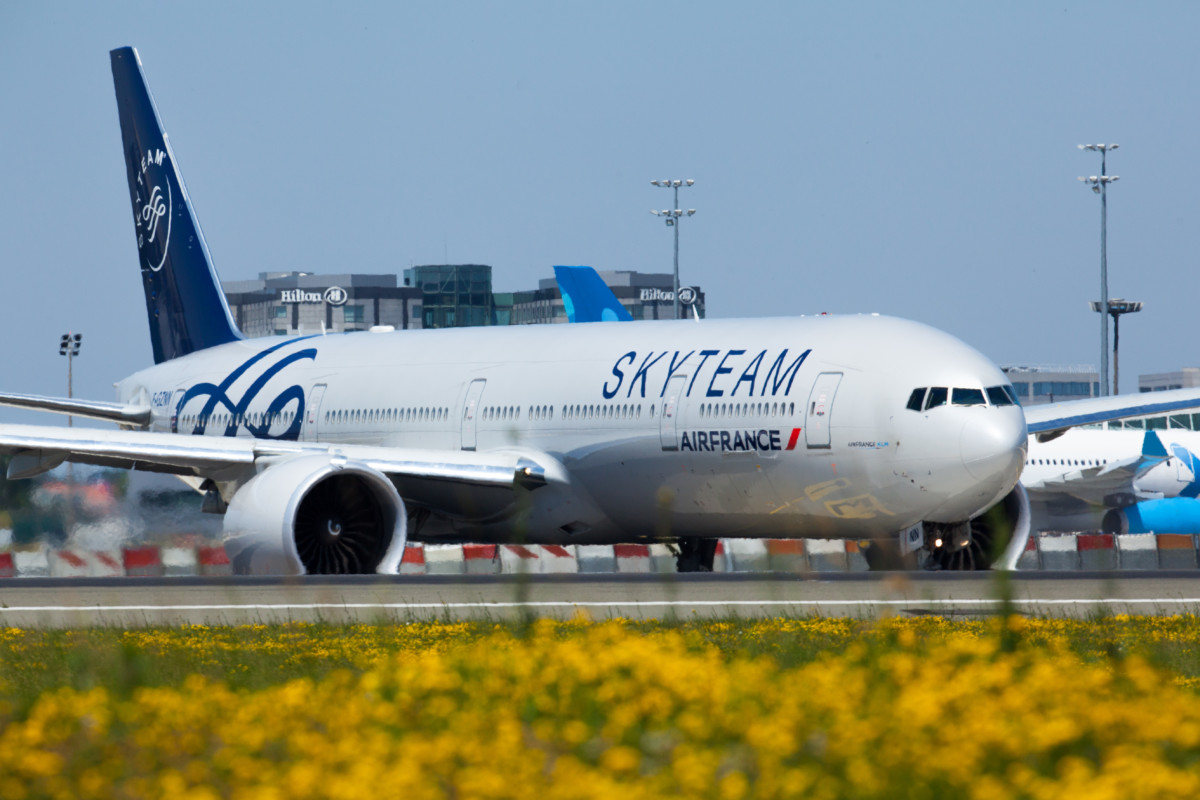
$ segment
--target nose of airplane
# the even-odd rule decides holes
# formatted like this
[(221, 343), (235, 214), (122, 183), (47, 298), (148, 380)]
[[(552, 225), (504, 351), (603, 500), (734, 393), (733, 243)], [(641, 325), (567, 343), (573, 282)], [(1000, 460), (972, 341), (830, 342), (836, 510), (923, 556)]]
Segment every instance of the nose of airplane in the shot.
[(974, 415), (963, 428), (961, 436), (961, 455), (964, 466), (973, 477), (983, 483), (995, 483), (997, 488), (1014, 485), (1018, 478), (1025, 459), (1027, 447), (1027, 430), (1023, 416), (1018, 409), (978, 409), (986, 413)]

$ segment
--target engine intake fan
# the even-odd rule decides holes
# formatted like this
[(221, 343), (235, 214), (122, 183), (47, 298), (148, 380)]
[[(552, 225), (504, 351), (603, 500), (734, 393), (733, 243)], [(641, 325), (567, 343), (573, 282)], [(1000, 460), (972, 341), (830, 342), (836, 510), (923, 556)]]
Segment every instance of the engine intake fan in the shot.
[(399, 568), (407, 538), (407, 516), (403, 502), (388, 477), (363, 464), (333, 456), (301, 456), (270, 466), (238, 490), (232, 499), (225, 517), (226, 548), (236, 574), (395, 574)]

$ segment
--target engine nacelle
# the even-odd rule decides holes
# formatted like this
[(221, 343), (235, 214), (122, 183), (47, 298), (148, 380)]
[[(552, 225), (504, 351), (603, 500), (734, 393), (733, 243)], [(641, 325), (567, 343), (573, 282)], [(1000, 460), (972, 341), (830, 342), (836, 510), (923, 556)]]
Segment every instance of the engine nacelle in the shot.
[(1103, 532), (1113, 534), (1139, 534), (1143, 533), (1190, 534), (1200, 532), (1200, 500), (1194, 498), (1174, 497), (1149, 500), (1106, 512), (1102, 522)]
[(300, 456), (270, 466), (235, 492), (224, 518), (226, 549), (236, 574), (397, 574), (407, 540), (407, 516), (403, 502), (390, 480), (377, 470), (335, 455)]
[(925, 523), (925, 544), (930, 554), (929, 565), (934, 568), (953, 570), (1014, 569), (1027, 544), (1031, 528), (1032, 517), (1027, 493), (1019, 482), (1001, 501), (969, 521), (952, 525), (933, 523)]

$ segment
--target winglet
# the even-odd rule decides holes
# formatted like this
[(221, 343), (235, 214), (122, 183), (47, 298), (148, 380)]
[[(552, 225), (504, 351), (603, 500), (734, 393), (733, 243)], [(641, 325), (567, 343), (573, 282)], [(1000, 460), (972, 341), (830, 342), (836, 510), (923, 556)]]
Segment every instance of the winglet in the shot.
[(231, 316), (172, 151), (144, 77), (137, 52), (129, 46), (110, 51), (110, 57), (138, 247), (155, 364), (242, 338)]
[(555, 266), (554, 270), (569, 322), (632, 321), (632, 317), (592, 267), (585, 266)]

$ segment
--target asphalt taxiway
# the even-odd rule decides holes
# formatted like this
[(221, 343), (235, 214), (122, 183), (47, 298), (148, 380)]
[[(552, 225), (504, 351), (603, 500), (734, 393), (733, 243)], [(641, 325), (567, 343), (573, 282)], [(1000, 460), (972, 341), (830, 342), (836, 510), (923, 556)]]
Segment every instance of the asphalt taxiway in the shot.
[(594, 619), (622, 618), (637, 619), (793, 616), (838, 616), (875, 617), (909, 615), (983, 616), (1000, 612), (1006, 605), (1019, 613), (1044, 616), (1085, 617), (1124, 613), (1156, 615), (1200, 612), (1200, 572), (1158, 572), (970, 573), (894, 573), (815, 575), (740, 574), (672, 575), (407, 576), (395, 577), (218, 578), (16, 579), (0, 583), (0, 626), (35, 628), (176, 626), (189, 624), (226, 625), (292, 622), (363, 623), (477, 619), (510, 620), (534, 617), (570, 618), (583, 613)]

